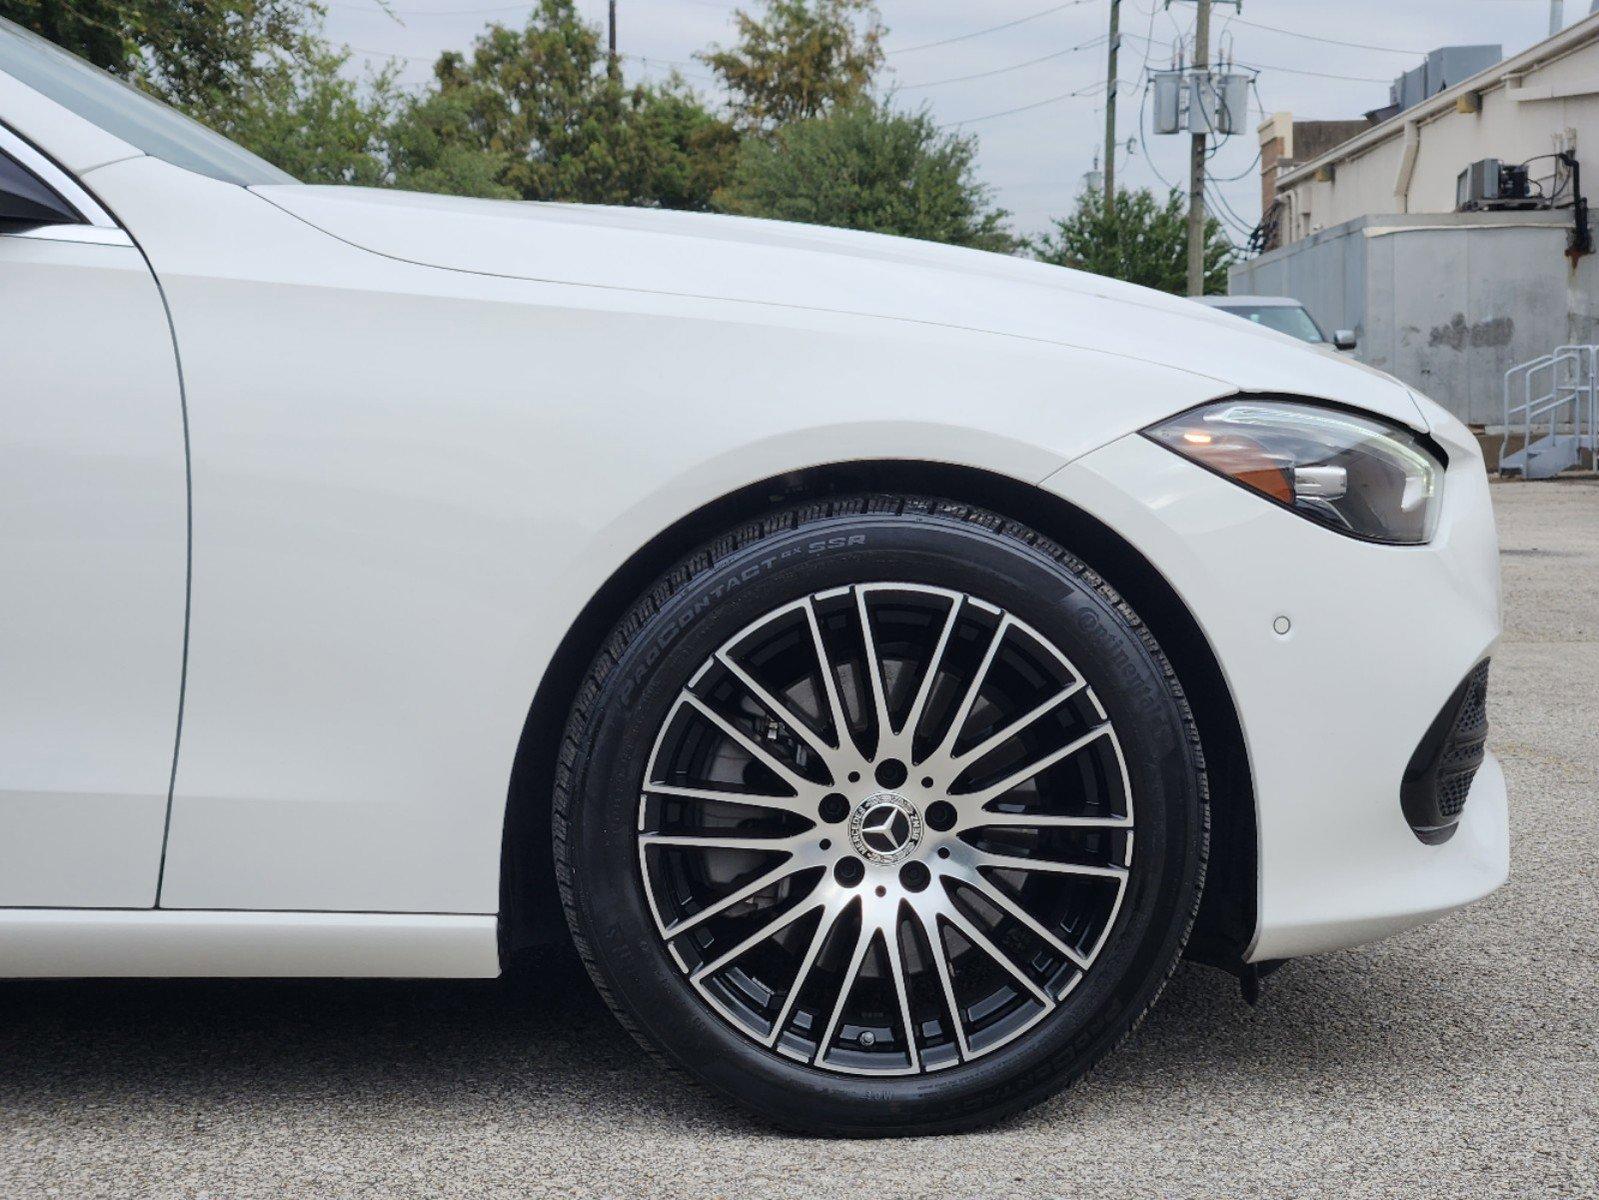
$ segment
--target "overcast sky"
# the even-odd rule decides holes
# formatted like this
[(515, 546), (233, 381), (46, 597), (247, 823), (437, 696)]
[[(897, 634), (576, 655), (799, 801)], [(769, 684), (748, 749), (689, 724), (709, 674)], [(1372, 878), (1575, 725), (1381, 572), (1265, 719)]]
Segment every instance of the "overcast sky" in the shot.
[[(888, 31), (886, 79), (904, 106), (928, 105), (937, 120), (980, 137), (980, 171), (1020, 233), (1036, 232), (1070, 205), (1103, 142), (1108, 0), (879, 0)], [(1216, 4), (1212, 43), (1259, 70), (1258, 93), (1267, 111), (1290, 111), (1300, 118), (1352, 118), (1387, 102), (1387, 82), (1435, 46), (1464, 43), (1501, 43), (1508, 56), (1547, 35), (1550, 0), (1246, 0), (1241, 11), (1226, 3)], [(391, 0), (388, 13), (377, 0), (328, 0), (327, 35), (376, 65), (392, 54), (405, 82), (425, 82), (438, 51), (465, 48), (488, 21), (520, 25), (532, 5), (499, 0)], [(1186, 185), (1187, 137), (1139, 137), (1144, 68), (1168, 65), (1179, 39), (1191, 36), (1195, 5), (1186, 0), (1123, 0), (1118, 175), (1130, 186)], [(629, 78), (655, 78), (676, 67), (711, 98), (719, 95), (713, 77), (691, 54), (713, 42), (729, 42), (736, 0), (619, 0), (619, 42)], [(1249, 131), (1229, 139), (1211, 162), (1214, 177), (1240, 176), (1218, 185), (1236, 227), (1254, 225), (1260, 210), (1254, 127), (1260, 114), (1252, 110)], [(604, 25), (606, 0), (578, 0), (578, 7), (593, 23)], [(1587, 15), (1590, 0), (1565, 0), (1567, 25)]]

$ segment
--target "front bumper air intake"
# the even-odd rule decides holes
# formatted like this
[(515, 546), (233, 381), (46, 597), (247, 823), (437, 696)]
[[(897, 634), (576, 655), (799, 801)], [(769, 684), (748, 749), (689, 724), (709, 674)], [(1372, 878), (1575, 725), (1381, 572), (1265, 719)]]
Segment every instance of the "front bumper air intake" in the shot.
[(1474, 778), (1483, 761), (1488, 728), (1486, 702), (1489, 662), (1485, 660), (1472, 670), (1451, 695), (1419, 743), (1404, 774), (1400, 790), (1403, 814), (1420, 841), (1434, 846), (1448, 840), (1456, 830)]

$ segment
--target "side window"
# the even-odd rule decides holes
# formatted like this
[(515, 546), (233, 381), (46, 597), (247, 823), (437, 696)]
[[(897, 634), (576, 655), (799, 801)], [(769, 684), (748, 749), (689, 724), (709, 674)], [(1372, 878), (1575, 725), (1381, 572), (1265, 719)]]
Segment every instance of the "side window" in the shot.
[(11, 232), (42, 225), (77, 224), (82, 222), (82, 218), (65, 199), (10, 155), (0, 149), (0, 233)]
[(82, 220), (63, 197), (10, 155), (0, 152), (0, 235), (35, 226), (73, 226)]

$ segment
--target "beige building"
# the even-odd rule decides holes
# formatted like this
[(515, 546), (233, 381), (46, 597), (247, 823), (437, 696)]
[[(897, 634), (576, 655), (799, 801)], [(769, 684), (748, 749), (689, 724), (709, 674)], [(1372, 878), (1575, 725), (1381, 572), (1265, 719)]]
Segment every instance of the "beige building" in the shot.
[[(1259, 128), (1261, 192), (1261, 210), (1263, 214), (1271, 213), (1277, 201), (1277, 184), (1280, 176), (1309, 160), (1315, 159), (1370, 128), (1372, 124), (1365, 120), (1296, 120), (1290, 112), (1273, 113)], [(1264, 249), (1273, 249), (1282, 243), (1284, 233), (1273, 225), (1269, 230)]]
[[(1295, 165), (1275, 173), (1275, 197), (1281, 205), (1279, 245), (1366, 214), (1455, 211), (1457, 175), (1472, 161), (1493, 156), (1513, 165), (1564, 150), (1599, 152), (1599, 17), (1598, 13), (1387, 120), (1315, 155), (1297, 155)], [(1276, 116), (1262, 127), (1263, 162), (1268, 136), (1280, 137), (1280, 121)], [(1532, 175), (1553, 176), (1552, 158), (1531, 163)], [(1599, 185), (1599, 169), (1587, 183)]]
[[(1593, 254), (1593, 220), (1583, 237), (1575, 197), (1599, 198), (1599, 12), (1536, 45), (1444, 89), (1379, 123), (1294, 121), (1291, 114), (1275, 114), (1261, 126), (1262, 187), (1270, 197), (1264, 252), (1231, 270), (1230, 292), (1294, 296), (1306, 305), (1324, 327), (1356, 330), (1359, 357), (1429, 394), (1469, 421), (1492, 427), (1504, 421), (1505, 372), (1567, 343), (1599, 343), (1599, 254)], [(1457, 179), (1472, 163), (1491, 158), (1525, 167), (1550, 202), (1457, 212)]]

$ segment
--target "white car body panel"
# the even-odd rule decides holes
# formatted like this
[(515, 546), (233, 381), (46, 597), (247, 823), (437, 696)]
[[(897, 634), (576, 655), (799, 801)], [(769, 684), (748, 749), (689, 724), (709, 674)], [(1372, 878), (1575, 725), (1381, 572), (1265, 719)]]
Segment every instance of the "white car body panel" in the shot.
[[(1417, 547), (1377, 547), (1325, 531), (1136, 435), (1072, 463), (1044, 486), (1107, 521), (1159, 567), (1198, 620), (1226, 675), (1244, 732), (1258, 801), (1259, 921), (1250, 961), (1278, 959), (1338, 948), (1393, 933), (1485, 895), (1504, 882), (1509, 868), (1503, 780), (1494, 764), (1480, 770), (1457, 835), (1441, 846), (1424, 845), (1411, 834), (1397, 802), (1398, 784), (1416, 747), (1447, 695), (1494, 648), (1499, 632), (1496, 541), (1486, 478), (1474, 438), (1439, 409), (1438, 422), (1451, 460), (1439, 528), (1431, 544)], [(1287, 616), (1288, 636), (1276, 634), (1273, 622)]]
[(136, 248), (33, 236), (0, 238), (0, 342), (4, 355), (0, 432), (0, 848), (0, 906), (149, 907), (155, 903), (182, 680), (187, 524), (182, 408), (171, 336), (156, 282)]
[(65, 169), (78, 175), (111, 162), (142, 155), (141, 151), (95, 125), (80, 118), (52, 100), (5, 74), (0, 73), (0, 113), (5, 123), (43, 149)]
[(395, 261), (343, 244), (244, 190), (141, 157), (92, 172), (87, 179), (137, 233), (166, 289), (182, 352), (189, 405), (195, 515), (194, 592), (183, 747), (178, 766), (162, 906), (494, 913), (509, 770), (535, 688), (561, 637), (607, 578), (654, 534), (717, 497), (784, 471), (850, 456), (959, 462), (1035, 482), (1077, 455), (1163, 414), (1231, 390), (1213, 380), (1107, 354), (908, 321), (869, 321), (808, 309), (479, 276)]
[[(891, 239), (708, 217), (493, 203), (291, 186), (244, 190), (144, 156), (0, 75), (0, 115), (78, 175), (131, 233), (162, 284), (179, 350), (189, 419), (193, 546), (183, 722), (158, 910), (146, 914), (0, 913), (0, 953), (35, 974), (490, 974), (498, 964), (493, 939), (508, 780), (530, 702), (560, 640), (605, 580), (661, 530), (741, 487), (809, 466), (872, 459), (948, 462), (1047, 487), (1106, 522), (1166, 572), (1217, 649), (1246, 729), (1262, 840), (1257, 960), (1356, 943), (1462, 903), (1503, 879), (1506, 841), (1502, 776), (1485, 765), (1459, 836), (1443, 847), (1421, 847), (1398, 813), (1397, 772), (1447, 694), (1497, 636), (1497, 572), (1481, 471), (1451, 419), (1386, 376), (1187, 302), (1055, 268)], [(1135, 432), (1162, 417), (1238, 390), (1291, 393), (1352, 405), (1434, 433), (1457, 453), (1436, 544), (1397, 552), (1342, 539), (1158, 449)], [(1307, 741), (1372, 738), (1371, 752), (1306, 788)], [(1416, 670), (1375, 704), (1352, 683), (1413, 659)], [(1272, 616), (1294, 613), (1294, 636), (1274, 641)], [(1428, 620), (1393, 621), (1393, 595)], [(49, 958), (51, 927), (74, 949)], [(182, 564), (172, 581), (182, 629)]]
[[(1150, 289), (1026, 260), (942, 245), (841, 230), (698, 214), (570, 205), (522, 204), (372, 190), (289, 185), (259, 187), (252, 190), (321, 229), (387, 257), (484, 275), (529, 279), (668, 296), (705, 298), (925, 323), (953, 330), (988, 332), (1112, 354), (1206, 376), (1238, 390), (1300, 392), (1355, 403), (1405, 424), (1418, 424), (1418, 410), (1406, 389), (1387, 376), (1347, 361), (1309, 365), (1302, 342)], [(1136, 404), (1142, 399), (1136, 388), (1099, 403)]]

